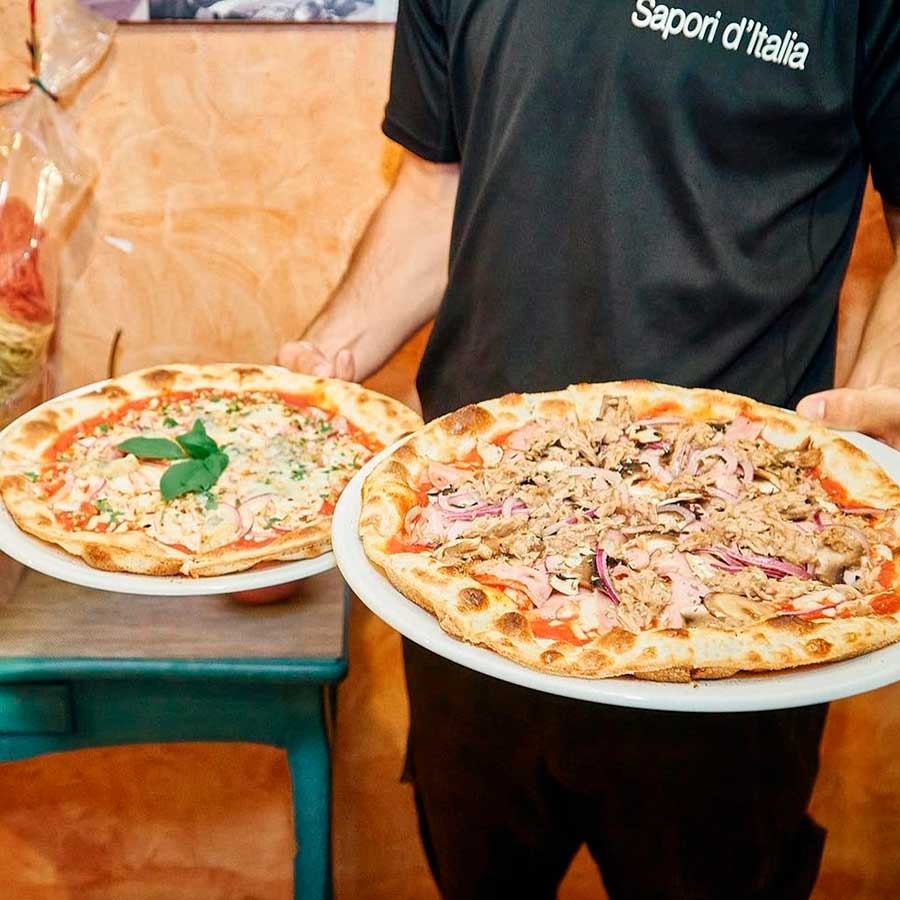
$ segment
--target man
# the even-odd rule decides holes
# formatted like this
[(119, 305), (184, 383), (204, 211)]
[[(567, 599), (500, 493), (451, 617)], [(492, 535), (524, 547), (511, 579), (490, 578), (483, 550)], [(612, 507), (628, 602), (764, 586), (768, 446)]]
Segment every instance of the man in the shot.
[[(376, 214), (342, 284), (301, 341), (284, 346), (279, 360), (292, 368), (351, 379), (370, 375), (419, 325), (437, 316), (417, 381), (426, 419), (503, 392), (554, 389), (575, 382), (636, 377), (737, 391), (780, 406), (800, 404), (800, 412), (898, 441), (897, 425), (883, 420), (881, 404), (898, 396), (875, 385), (900, 385), (900, 265), (886, 281), (865, 332), (848, 391), (832, 392), (837, 297), (853, 241), (867, 170), (884, 197), (896, 244), (900, 239), (900, 2), (725, 0), (716, 7), (679, 9), (648, 0), (601, 0), (548, 4), (539, 0), (409, 0), (401, 3), (385, 132), (408, 150), (394, 188)], [(404, 648), (411, 713), (409, 762), (426, 850), (442, 894), (449, 900), (552, 897), (578, 845), (587, 842), (614, 900), (789, 900), (808, 897), (816, 876), (825, 833), (805, 814), (816, 773), (824, 707), (740, 715), (676, 715), (591, 705), (527, 691), (465, 670), (409, 644)]]

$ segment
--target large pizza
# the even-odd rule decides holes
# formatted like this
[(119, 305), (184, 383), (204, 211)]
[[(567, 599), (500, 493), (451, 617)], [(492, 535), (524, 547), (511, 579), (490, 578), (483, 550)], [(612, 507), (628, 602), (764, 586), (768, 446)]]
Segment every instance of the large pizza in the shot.
[(578, 385), (557, 393), (511, 395), (464, 408), (429, 424), (375, 468), (364, 484), (360, 532), (367, 555), (404, 595), (433, 614), (447, 632), (540, 671), (590, 677), (629, 675), (672, 681), (781, 669), (843, 658), (879, 648), (900, 638), (900, 489), (867, 455), (840, 437), (793, 414), (737, 396), (706, 390), (687, 390), (644, 382)]
[(339, 493), (359, 467), (381, 448), (422, 424), (420, 419), (402, 404), (353, 384), (295, 374), (278, 367), (239, 365), (171, 365), (136, 372), (113, 380), (94, 391), (45, 404), (11, 424), (0, 440), (0, 494), (19, 528), (77, 555), (98, 569), (158, 575), (215, 575), (246, 569), (264, 561), (309, 558), (329, 550), (331, 515)]

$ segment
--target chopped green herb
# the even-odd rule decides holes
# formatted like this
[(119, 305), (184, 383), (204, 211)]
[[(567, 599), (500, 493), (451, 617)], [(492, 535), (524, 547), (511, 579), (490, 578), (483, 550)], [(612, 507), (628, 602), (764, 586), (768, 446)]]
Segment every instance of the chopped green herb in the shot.
[(105, 423), (101, 423), (97, 426), (97, 430), (101, 432), (101, 433), (105, 433), (109, 431), (109, 424)]
[(222, 398), (218, 397), (211, 397), (210, 396), (209, 401), (213, 403), (220, 403)]
[(237, 401), (233, 401), (226, 407), (226, 414), (233, 414), (241, 411), (241, 405)]
[(277, 516), (279, 517), (272, 517), (268, 518), (263, 527), (266, 529), (271, 529), (275, 523), (282, 522), (284, 517)]
[(38, 480), (39, 476), (37, 473), (29, 471), (24, 473), (25, 478), (32, 482), (36, 482)]
[(298, 481), (302, 480), (307, 475), (306, 467), (301, 464), (292, 470), (291, 474), (291, 478)]
[(218, 502), (216, 498), (213, 494), (207, 492), (204, 496), (205, 496), (205, 510), (214, 510), (218, 507)]
[(100, 498), (96, 502), (98, 512), (102, 515), (108, 515), (111, 524), (115, 524), (118, 523), (121, 517), (121, 513), (111, 508), (108, 501), (104, 498)]
[(238, 427), (236, 426), (231, 426), (229, 429), (230, 432), (236, 432), (238, 429)]
[(163, 425), (169, 428), (173, 428), (178, 426), (178, 422), (174, 419), (168, 416), (166, 416), (163, 421)]
[(320, 433), (326, 433), (332, 430), (332, 424), (328, 422), (323, 422), (318, 429)]

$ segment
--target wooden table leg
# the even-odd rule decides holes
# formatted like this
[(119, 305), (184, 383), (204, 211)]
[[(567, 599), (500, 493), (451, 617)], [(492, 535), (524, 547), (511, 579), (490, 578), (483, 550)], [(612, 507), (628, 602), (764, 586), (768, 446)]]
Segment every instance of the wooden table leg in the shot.
[(318, 703), (317, 713), (304, 716), (301, 721), (296, 722), (287, 738), (286, 748), (291, 776), (295, 836), (297, 844), (294, 866), (294, 900), (331, 900), (332, 890), (330, 825), (331, 821), (331, 769), (325, 705), (323, 701), (325, 688), (310, 688), (317, 691)]

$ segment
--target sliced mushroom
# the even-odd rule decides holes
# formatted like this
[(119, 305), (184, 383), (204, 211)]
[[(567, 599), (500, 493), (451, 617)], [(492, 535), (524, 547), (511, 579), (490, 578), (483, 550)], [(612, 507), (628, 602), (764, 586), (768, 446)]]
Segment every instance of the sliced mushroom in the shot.
[(481, 544), (481, 538), (460, 538), (444, 545), (438, 550), (436, 555), (440, 558), (449, 556), (454, 557), (459, 557), (473, 552), (479, 548)]
[(657, 504), (660, 508), (666, 505), (673, 504), (680, 504), (694, 502), (705, 499), (704, 493), (687, 491), (678, 494), (672, 497), (668, 497), (662, 500)]
[(771, 616), (771, 611), (759, 602), (751, 600), (745, 596), (726, 592), (713, 592), (704, 597), (704, 604), (713, 615), (743, 622), (756, 622)]
[(711, 623), (715, 621), (708, 609), (702, 605), (698, 605), (682, 610), (682, 616), (687, 624), (702, 624)]
[(762, 483), (757, 483), (757, 489), (762, 493), (770, 494), (775, 493), (781, 490), (783, 486), (779, 478), (774, 474), (766, 469), (757, 467), (755, 471), (756, 479), (763, 479)]
[(655, 443), (662, 440), (662, 435), (650, 426), (633, 426), (629, 431), (629, 437), (639, 443)]
[(578, 593), (579, 588), (578, 581), (551, 575), (549, 582), (554, 589), (567, 596), (572, 596)]
[(857, 566), (862, 554), (861, 547), (846, 551), (839, 551), (829, 547), (821, 547), (816, 552), (815, 574), (818, 579), (828, 584), (833, 585), (843, 582), (844, 570)]

